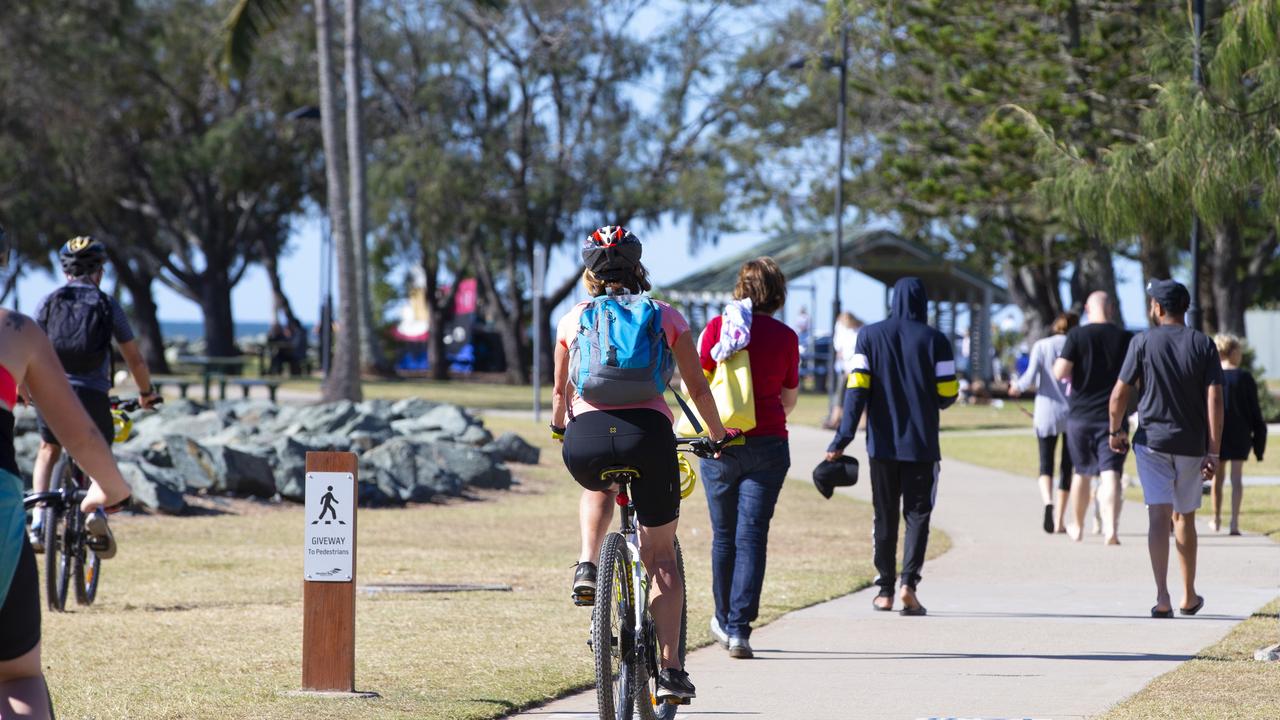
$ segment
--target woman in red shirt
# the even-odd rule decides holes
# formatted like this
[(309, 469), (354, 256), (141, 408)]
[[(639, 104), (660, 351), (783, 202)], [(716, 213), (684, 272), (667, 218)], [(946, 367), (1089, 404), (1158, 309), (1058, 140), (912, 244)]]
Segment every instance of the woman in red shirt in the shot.
[[(797, 402), (799, 379), (799, 341), (796, 332), (771, 316), (782, 308), (786, 297), (786, 278), (774, 260), (764, 256), (747, 262), (742, 267), (733, 293), (740, 307), (730, 314), (727, 329), (725, 315), (710, 320), (699, 345), (702, 368), (710, 373), (735, 350), (749, 354), (757, 427), (747, 432), (745, 445), (727, 447), (719, 459), (701, 461), (702, 475), (712, 523), (712, 565), (715, 614), (710, 622), (713, 635), (736, 659), (753, 657), (749, 641), (752, 621), (756, 620), (766, 561), (767, 535), (774, 508), (790, 465), (786, 418)], [(749, 328), (737, 322), (737, 310), (749, 308)]]

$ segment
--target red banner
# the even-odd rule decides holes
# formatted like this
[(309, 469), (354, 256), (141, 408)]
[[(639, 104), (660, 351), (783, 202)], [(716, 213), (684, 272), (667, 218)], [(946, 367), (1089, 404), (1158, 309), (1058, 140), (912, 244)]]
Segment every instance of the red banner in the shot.
[(468, 278), (460, 281), (455, 299), (455, 306), (454, 308), (455, 316), (459, 316), (471, 314), (476, 311), (477, 299), (477, 281), (473, 278)]

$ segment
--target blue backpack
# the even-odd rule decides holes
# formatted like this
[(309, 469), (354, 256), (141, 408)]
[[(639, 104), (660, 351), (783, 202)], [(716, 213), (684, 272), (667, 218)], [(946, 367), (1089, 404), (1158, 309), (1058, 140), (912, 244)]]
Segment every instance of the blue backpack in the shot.
[(578, 332), (570, 347), (569, 375), (580, 396), (589, 403), (608, 406), (640, 403), (661, 396), (671, 380), (674, 368), (673, 356), (662, 327), (662, 312), (659, 305), (645, 296), (606, 296), (594, 299), (582, 312)]

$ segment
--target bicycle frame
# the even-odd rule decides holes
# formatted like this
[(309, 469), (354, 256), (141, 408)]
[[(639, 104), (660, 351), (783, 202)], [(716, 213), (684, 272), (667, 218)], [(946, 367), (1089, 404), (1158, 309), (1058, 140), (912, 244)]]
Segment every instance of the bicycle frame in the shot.
[(620, 487), (616, 500), (621, 509), (621, 523), (620, 532), (626, 545), (628, 554), (628, 566), (631, 570), (630, 581), (630, 592), (635, 610), (632, 629), (634, 641), (633, 650), (636, 662), (643, 662), (647, 656), (647, 640), (644, 625), (648, 609), (649, 582), (646, 568), (643, 563), (640, 549), (641, 543), (635, 517), (635, 508), (625, 485)]

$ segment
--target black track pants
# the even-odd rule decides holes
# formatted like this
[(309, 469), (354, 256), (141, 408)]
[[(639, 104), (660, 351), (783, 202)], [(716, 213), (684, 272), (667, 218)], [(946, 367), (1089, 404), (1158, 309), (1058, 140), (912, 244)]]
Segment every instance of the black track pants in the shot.
[(892, 595), (897, 575), (897, 543), (900, 516), (905, 519), (904, 557), (902, 571), (902, 585), (914, 589), (919, 581), (927, 549), (930, 517), (936, 496), (939, 464), (935, 462), (910, 462), (870, 458), (870, 474), (874, 512), (874, 561), (878, 574), (876, 581), (882, 595)]

